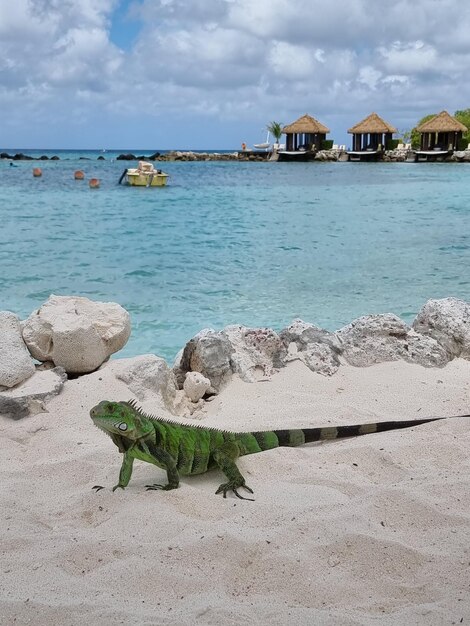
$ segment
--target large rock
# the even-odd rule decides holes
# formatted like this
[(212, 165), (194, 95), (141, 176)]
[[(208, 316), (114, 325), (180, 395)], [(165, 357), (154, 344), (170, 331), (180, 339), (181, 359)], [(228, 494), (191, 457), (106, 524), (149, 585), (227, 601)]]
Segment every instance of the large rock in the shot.
[(0, 392), (0, 414), (13, 419), (20, 419), (27, 416), (39, 413), (47, 412), (47, 401), (60, 393), (67, 378), (64, 368), (56, 367), (52, 369), (36, 371), (33, 376), (14, 388)]
[(436, 340), (449, 354), (450, 358), (455, 357), (470, 358), (470, 304), (456, 298), (446, 298), (444, 299), (432, 299), (427, 302), (418, 313), (412, 325), (415, 331), (423, 335), (429, 336)]
[(336, 372), (340, 365), (339, 354), (341, 353), (339, 342), (335, 335), (312, 324), (296, 319), (287, 327), (280, 332), (280, 336), (285, 345), (288, 350), (287, 360), (291, 360), (298, 359), (302, 361), (313, 371), (323, 375), (330, 376)]
[(219, 391), (223, 385), (229, 381), (232, 373), (231, 362), (231, 356), (234, 350), (227, 336), (222, 332), (218, 332), (212, 329), (205, 329), (201, 331), (187, 343), (184, 349), (179, 363), (175, 365), (174, 370), (180, 387), (183, 387), (185, 377), (187, 372), (192, 371), (199, 372), (209, 379), (214, 390)]
[(34, 363), (27, 349), (22, 337), (19, 318), (13, 313), (6, 311), (0, 311), (0, 387), (12, 388), (32, 376), (35, 372), (35, 368)]
[(132, 393), (142, 402), (152, 400), (154, 404), (159, 405), (171, 411), (173, 409), (177, 387), (175, 375), (164, 359), (153, 354), (149, 354), (127, 359), (120, 359), (115, 361), (114, 368), (116, 377), (126, 383)]
[(288, 326), (278, 333), (286, 346), (294, 342), (299, 350), (305, 349), (309, 344), (316, 343), (324, 343), (337, 350), (339, 349), (339, 343), (334, 333), (332, 333), (313, 324), (305, 322), (300, 319), (296, 319)]
[(271, 376), (275, 368), (282, 367), (287, 351), (285, 346), (278, 334), (270, 328), (250, 328), (240, 325), (231, 325), (224, 328), (223, 332), (228, 338), (232, 346), (231, 362), (232, 370), (237, 373), (246, 382), (253, 382), (262, 377), (267, 377)]
[(412, 331), (408, 325), (395, 315), (390, 314), (362, 316), (335, 333), (339, 341), (342, 355), (349, 364), (359, 367), (364, 367), (383, 362), (402, 359), (414, 363), (429, 367), (444, 366), (449, 360), (449, 356), (444, 348), (437, 343), (433, 338), (420, 335)]
[(119, 304), (113, 303), (94, 302), (84, 297), (51, 295), (45, 304), (31, 314), (22, 324), (24, 340), (33, 357), (41, 361), (51, 361), (56, 365), (62, 366), (68, 373), (79, 374), (91, 372), (97, 368), (114, 353), (121, 349), (126, 343), (130, 334), (130, 316)]
[(338, 370), (341, 364), (339, 358), (338, 353), (325, 343), (309, 343), (304, 350), (296, 352), (297, 354), (290, 352), (289, 357), (289, 361), (293, 358), (299, 358), (312, 371), (325, 376), (331, 376)]

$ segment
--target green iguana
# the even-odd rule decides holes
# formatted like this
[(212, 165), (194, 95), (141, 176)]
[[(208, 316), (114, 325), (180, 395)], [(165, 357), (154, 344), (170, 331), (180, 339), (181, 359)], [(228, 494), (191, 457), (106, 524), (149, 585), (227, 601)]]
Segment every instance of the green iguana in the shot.
[[(321, 440), (348, 437), (416, 426), (443, 418), (428, 418), (406, 421), (395, 421), (346, 426), (235, 433), (197, 425), (185, 425), (146, 414), (138, 407), (135, 401), (125, 402), (103, 401), (89, 411), (95, 425), (108, 434), (124, 456), (118, 482), (112, 489), (125, 488), (130, 481), (134, 460), (138, 459), (155, 465), (167, 471), (168, 485), (146, 485), (147, 490), (161, 489), (170, 490), (178, 487), (180, 475), (198, 475), (218, 466), (229, 480), (220, 485), (215, 494), (223, 493), (224, 499), (228, 491), (232, 491), (238, 498), (252, 500), (239, 494), (237, 490), (242, 487), (249, 492), (254, 493), (247, 485), (236, 464), (236, 460), (240, 456), (286, 446), (292, 447)], [(92, 489), (101, 490), (102, 486), (96, 485)]]

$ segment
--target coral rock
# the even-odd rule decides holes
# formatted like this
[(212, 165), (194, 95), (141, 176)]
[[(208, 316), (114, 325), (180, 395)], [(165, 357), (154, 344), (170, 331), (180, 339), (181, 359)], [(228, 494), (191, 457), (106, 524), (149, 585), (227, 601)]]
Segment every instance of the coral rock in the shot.
[(339, 355), (340, 353), (340, 345), (338, 339), (333, 333), (301, 320), (296, 319), (287, 327), (280, 332), (280, 336), (288, 350), (287, 360), (291, 360), (298, 359), (302, 361), (313, 371), (323, 375), (330, 376), (336, 372), (340, 365)]
[(200, 373), (198, 372), (187, 372), (183, 386), (184, 391), (190, 400), (194, 403), (198, 402), (211, 387), (211, 381)]
[(41, 361), (51, 361), (56, 365), (62, 366), (68, 373), (81, 374), (91, 372), (97, 368), (114, 353), (121, 349), (126, 343), (130, 334), (130, 316), (119, 304), (111, 303), (95, 302), (83, 297), (51, 295), (45, 304), (31, 314), (22, 324), (23, 338), (33, 357)]
[(177, 389), (176, 380), (173, 372), (164, 359), (152, 354), (148, 354), (129, 359), (120, 359), (115, 362), (115, 373), (116, 377), (126, 383), (132, 393), (141, 401), (147, 401), (152, 400), (154, 404), (159, 405), (170, 410), (172, 409)]
[(39, 413), (47, 412), (47, 401), (60, 393), (67, 378), (64, 368), (58, 367), (47, 370), (39, 370), (30, 378), (14, 388), (0, 392), (0, 414), (15, 420), (31, 415)]
[(186, 373), (190, 371), (200, 372), (209, 379), (214, 390), (219, 391), (222, 386), (230, 380), (232, 372), (230, 359), (233, 352), (233, 348), (227, 336), (223, 333), (214, 331), (213, 329), (205, 329), (200, 332), (187, 343), (183, 351), (179, 364), (175, 366), (175, 372), (179, 384), (183, 386)]
[(432, 299), (427, 302), (418, 313), (412, 325), (416, 332), (434, 338), (449, 354), (450, 358), (457, 357), (470, 359), (470, 304), (456, 298), (446, 298), (444, 299)]
[(340, 330), (335, 334), (340, 343), (341, 351), (343, 356), (349, 364), (359, 367), (365, 367), (377, 363), (402, 359), (414, 363), (429, 367), (438, 366), (444, 366), (450, 359), (446, 352), (436, 341), (429, 337), (425, 337), (414, 332), (403, 320), (392, 314), (362, 316)]
[(249, 328), (239, 325), (226, 326), (223, 332), (228, 338), (233, 348), (231, 359), (232, 368), (245, 382), (253, 382), (262, 377), (267, 377), (271, 376), (275, 368), (282, 367), (287, 352), (286, 348), (278, 334), (270, 328)]
[(30, 377), (35, 373), (35, 368), (34, 363), (26, 347), (21, 334), (21, 327), (19, 319), (15, 314), (7, 311), (2, 311), (0, 314), (0, 387), (14, 387)]

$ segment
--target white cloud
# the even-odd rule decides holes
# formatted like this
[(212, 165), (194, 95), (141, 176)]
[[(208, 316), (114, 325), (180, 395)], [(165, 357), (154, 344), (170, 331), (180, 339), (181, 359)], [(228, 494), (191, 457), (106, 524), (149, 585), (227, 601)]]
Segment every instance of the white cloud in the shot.
[(313, 79), (316, 58), (315, 54), (317, 50), (310, 50), (303, 46), (294, 45), (286, 42), (273, 42), (270, 50), (267, 56), (268, 65), (276, 75), (289, 81), (309, 78)]
[(379, 71), (370, 66), (364, 66), (359, 71), (358, 78), (358, 82), (363, 84), (373, 90), (377, 89), (377, 85), (382, 76), (382, 72)]
[[(432, 110), (464, 108), (470, 105), (470, 87), (467, 80), (467, 69), (470, 64), (470, 15), (457, 0), (439, 0), (429, 9), (430, 0), (375, 0), (170, 0), (132, 0), (128, 13), (140, 29), (130, 50), (121, 50), (111, 41), (113, 12), (121, 3), (117, 0), (14, 0), (13, 4), (0, 3), (0, 105), (8, 106), (11, 112), (3, 141), (15, 142), (19, 127), (27, 135), (29, 126), (52, 119), (55, 126), (63, 125), (64, 138), (68, 132), (62, 103), (65, 99), (85, 126), (92, 127), (98, 115), (111, 138), (123, 127), (122, 121), (133, 114), (137, 104), (147, 107), (148, 115), (166, 120), (162, 131), (171, 136), (193, 134), (193, 124), (227, 128), (229, 122), (242, 127), (261, 126), (269, 119), (291, 120), (308, 111), (332, 127), (331, 118), (344, 129), (374, 109), (399, 126)], [(134, 130), (141, 133), (143, 144), (148, 136), (148, 120)]]
[(401, 42), (394, 42), (389, 49), (384, 48), (380, 48), (379, 51), (383, 59), (383, 65), (386, 70), (391, 73), (408, 75), (413, 74), (418, 74), (438, 68), (438, 55), (436, 50), (433, 46), (427, 45), (422, 41), (418, 41), (405, 43)]

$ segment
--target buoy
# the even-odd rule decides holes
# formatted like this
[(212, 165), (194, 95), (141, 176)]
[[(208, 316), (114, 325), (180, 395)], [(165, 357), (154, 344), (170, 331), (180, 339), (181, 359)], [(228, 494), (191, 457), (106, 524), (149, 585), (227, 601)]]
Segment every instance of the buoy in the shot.
[(100, 180), (95, 178), (91, 178), (89, 181), (89, 187), (92, 188), (99, 188), (100, 184)]
[(76, 172), (75, 170), (74, 176), (75, 180), (83, 180), (85, 176), (83, 171), (79, 170), (77, 170)]
[(33, 176), (36, 177), (41, 177), (42, 175), (42, 170), (39, 168), (33, 168)]

